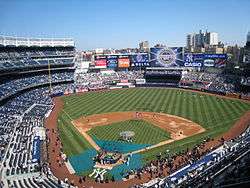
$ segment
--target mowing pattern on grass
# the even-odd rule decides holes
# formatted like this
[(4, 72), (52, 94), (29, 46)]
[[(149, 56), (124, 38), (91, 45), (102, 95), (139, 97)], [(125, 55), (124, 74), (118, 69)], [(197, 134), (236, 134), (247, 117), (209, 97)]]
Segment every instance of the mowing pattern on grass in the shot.
[(143, 120), (127, 120), (129, 121), (124, 121), (116, 123), (114, 123), (110, 125), (94, 127), (90, 131), (86, 132), (91, 136), (97, 139), (103, 140), (114, 141), (125, 142), (120, 140), (119, 141), (120, 136), (120, 132), (127, 131), (132, 131), (136, 134), (135, 135), (133, 139), (133, 143), (138, 144), (155, 144), (168, 139), (170, 138), (170, 134), (163, 130)]
[[(184, 91), (176, 89), (148, 88), (134, 88), (136, 89), (116, 90), (104, 92), (90, 92), (79, 96), (75, 95), (62, 97), (65, 103), (64, 110), (69, 114), (72, 119), (76, 119), (83, 115), (87, 115), (121, 111), (144, 111), (161, 112), (178, 116), (188, 119), (199, 124), (204, 127), (207, 131), (199, 135), (181, 140), (169, 145), (151, 150), (145, 153), (145, 157), (149, 158), (156, 154), (160, 150), (168, 148), (181, 149), (185, 147), (190, 147), (194, 144), (200, 141), (202, 137), (209, 136), (214, 137), (227, 131), (240, 117), (245, 112), (250, 109), (250, 104), (242, 102), (238, 100), (232, 100), (204, 94), (195, 93), (188, 91)], [(64, 145), (64, 152), (72, 154), (77, 154), (81, 153), (80, 151), (90, 147), (86, 141), (82, 141), (82, 137), (80, 134), (76, 133), (70, 120), (65, 113), (62, 113), (60, 117), (64, 119), (64, 124), (58, 127), (64, 134), (60, 136), (63, 137), (62, 141)], [(73, 149), (73, 147), (79, 149)]]

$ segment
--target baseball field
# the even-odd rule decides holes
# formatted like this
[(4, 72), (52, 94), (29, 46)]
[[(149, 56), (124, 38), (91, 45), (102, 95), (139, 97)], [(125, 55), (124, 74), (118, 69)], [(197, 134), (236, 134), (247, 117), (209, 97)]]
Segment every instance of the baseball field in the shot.
[[(69, 157), (73, 157), (79, 155), (85, 151), (91, 150), (94, 148), (90, 141), (82, 134), (74, 124), (74, 120), (91, 121), (92, 116), (100, 114), (120, 112), (149, 112), (167, 114), (182, 118), (194, 123), (202, 127), (203, 131), (191, 136), (180, 139), (164, 145), (140, 152), (143, 162), (154, 159), (159, 152), (163, 152), (169, 150), (170, 153), (179, 151), (191, 147), (200, 142), (205, 138), (209, 137), (214, 138), (224, 133), (246, 112), (250, 109), (250, 103), (244, 102), (239, 100), (231, 99), (189, 91), (174, 89), (152, 88), (136, 88), (134, 89), (128, 89), (85, 93), (81, 95), (72, 95), (62, 97), (64, 106), (60, 113), (58, 120), (58, 125), (61, 141), (63, 145), (63, 150)], [(170, 132), (153, 125), (154, 121), (134, 120), (125, 118), (123, 121), (115, 121), (111, 123), (107, 123), (103, 126), (95, 126), (84, 131), (97, 143), (101, 141), (107, 141), (112, 143), (119, 142), (119, 132), (124, 131), (135, 131), (135, 136), (133, 144), (142, 145), (151, 145), (166, 140), (171, 139)], [(102, 118), (101, 121), (106, 118)]]

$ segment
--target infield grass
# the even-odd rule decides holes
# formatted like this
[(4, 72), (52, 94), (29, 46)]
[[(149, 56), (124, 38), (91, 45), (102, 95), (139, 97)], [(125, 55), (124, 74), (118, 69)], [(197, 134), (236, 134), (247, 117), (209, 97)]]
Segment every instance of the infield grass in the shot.
[(68, 115), (73, 119), (76, 119), (83, 115), (87, 115), (121, 111), (145, 111), (160, 112), (178, 116), (188, 119), (199, 124), (206, 129), (206, 132), (157, 148), (150, 150), (143, 154), (145, 159), (149, 160), (155, 157), (155, 155), (164, 150), (169, 149), (173, 152), (190, 147), (199, 142), (206, 136), (215, 137), (227, 131), (246, 111), (250, 110), (250, 104), (242, 101), (231, 99), (222, 98), (214, 96), (176, 89), (150, 88), (137, 88), (133, 89), (128, 89), (99, 92), (90, 92), (80, 95), (63, 96), (64, 106), (64, 112), (62, 112), (59, 118), (64, 123), (59, 123), (60, 136), (62, 140), (64, 152), (65, 152), (71, 155), (78, 154), (86, 149), (91, 147), (84, 139), (74, 128)]
[(155, 126), (148, 122), (143, 120), (126, 120), (128, 121), (124, 121), (115, 123), (108, 125), (95, 127), (91, 129), (91, 130), (87, 132), (91, 136), (101, 140), (115, 141), (124, 142), (120, 140), (120, 133), (124, 131), (132, 131), (136, 134), (133, 138), (133, 142), (131, 143), (140, 144), (155, 144), (165, 140), (168, 140), (170, 138), (170, 134), (160, 128)]

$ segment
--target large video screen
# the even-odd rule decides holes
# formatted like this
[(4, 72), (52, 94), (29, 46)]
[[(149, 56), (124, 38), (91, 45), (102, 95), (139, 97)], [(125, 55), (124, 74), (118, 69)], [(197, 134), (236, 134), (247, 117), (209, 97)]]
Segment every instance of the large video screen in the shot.
[(107, 61), (106, 56), (95, 56), (95, 67), (98, 68), (106, 68), (107, 64)]
[(149, 61), (149, 55), (146, 53), (137, 53), (139, 54), (134, 54), (130, 56), (131, 66), (132, 67), (145, 67), (150, 66)]
[(113, 69), (117, 68), (118, 64), (118, 56), (116, 55), (108, 55), (107, 58), (107, 68), (109, 68)]
[(119, 56), (118, 61), (118, 67), (121, 68), (127, 68), (131, 65), (130, 64), (129, 56)]
[(184, 52), (184, 48), (182, 47), (176, 47), (166, 48), (160, 47), (162, 48), (150, 48), (150, 66), (155, 67), (177, 67), (184, 66), (184, 62), (183, 58)]

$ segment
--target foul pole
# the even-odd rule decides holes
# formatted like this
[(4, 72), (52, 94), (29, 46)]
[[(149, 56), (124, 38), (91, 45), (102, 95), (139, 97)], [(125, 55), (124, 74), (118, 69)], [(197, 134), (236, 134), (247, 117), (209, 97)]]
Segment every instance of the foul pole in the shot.
[(52, 91), (52, 85), (51, 72), (50, 63), (48, 59), (48, 71), (49, 85), (49, 92), (51, 95)]

